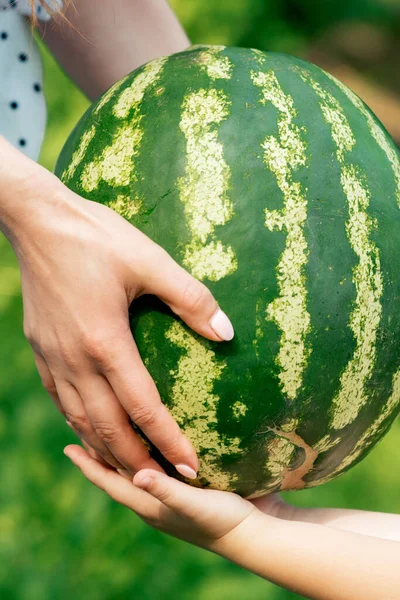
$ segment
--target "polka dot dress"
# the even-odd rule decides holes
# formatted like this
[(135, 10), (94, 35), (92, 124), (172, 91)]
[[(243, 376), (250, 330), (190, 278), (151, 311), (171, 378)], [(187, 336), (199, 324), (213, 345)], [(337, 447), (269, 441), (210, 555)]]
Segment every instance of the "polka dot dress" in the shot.
[[(31, 158), (37, 160), (44, 135), (46, 120), (46, 107), (42, 89), (42, 66), (39, 51), (32, 37), (30, 27), (22, 15), (32, 15), (29, 0), (0, 0), (0, 133), (15, 146)], [(35, 8), (37, 18), (41, 20), (48, 20), (50, 17), (38, 1)]]

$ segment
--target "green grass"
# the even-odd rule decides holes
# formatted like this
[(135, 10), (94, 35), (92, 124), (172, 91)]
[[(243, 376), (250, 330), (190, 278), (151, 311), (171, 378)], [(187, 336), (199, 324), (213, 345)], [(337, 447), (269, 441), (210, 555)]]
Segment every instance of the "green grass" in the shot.
[[(32, 353), (22, 334), (22, 306), (17, 263), (5, 239), (0, 237), (0, 448), (2, 460), (0, 470), (0, 599), (43, 600), (49, 599), (124, 600), (131, 597), (140, 600), (291, 600), (299, 597), (264, 581), (215, 556), (151, 530), (126, 509), (117, 505), (83, 479), (62, 453), (63, 447), (75, 440), (41, 386), (34, 364)], [(310, 33), (305, 26), (296, 29), (280, 8), (259, 0), (241, 0), (234, 5), (226, 0), (215, 5), (202, 0), (174, 0), (189, 29), (193, 41), (239, 43), (253, 40), (254, 45), (268, 45), (268, 33), (274, 25), (273, 35), (269, 39), (271, 47), (300, 52)], [(355, 469), (336, 481), (317, 489), (288, 495), (291, 500), (305, 506), (332, 506), (394, 512), (399, 511), (400, 483), (398, 457), (400, 426), (398, 421), (381, 444)], [(88, 104), (46, 54), (46, 90), (49, 106), (49, 123), (41, 161), (50, 170), (67, 135)], [(272, 10), (269, 23), (259, 22), (267, 4)]]

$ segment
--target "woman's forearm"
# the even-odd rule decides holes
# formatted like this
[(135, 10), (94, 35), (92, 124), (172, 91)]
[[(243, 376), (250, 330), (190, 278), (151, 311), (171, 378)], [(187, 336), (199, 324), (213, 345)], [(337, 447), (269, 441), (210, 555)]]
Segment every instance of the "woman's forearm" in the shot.
[(316, 524), (286, 521), (262, 514), (259, 518), (246, 521), (224, 539), (220, 540), (213, 549), (218, 553), (245, 568), (275, 583), (307, 597), (317, 600), (375, 600), (379, 598), (393, 600), (397, 597), (393, 590), (400, 590), (400, 545), (395, 542), (338, 530)]
[(183, 50), (188, 47), (190, 42), (166, 0), (116, 0), (99, 4), (97, 0), (79, 0), (79, 2), (71, 2), (65, 12), (66, 20), (58, 18), (57, 23), (39, 25), (45, 40), (63, 68), (86, 94), (92, 99), (96, 98), (115, 82), (136, 68), (152, 59)]

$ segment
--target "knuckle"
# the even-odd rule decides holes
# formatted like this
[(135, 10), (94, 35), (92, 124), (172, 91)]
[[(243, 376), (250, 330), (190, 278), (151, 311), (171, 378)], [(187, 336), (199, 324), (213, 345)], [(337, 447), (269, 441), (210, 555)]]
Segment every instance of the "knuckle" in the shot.
[(132, 412), (133, 416), (133, 420), (135, 424), (139, 426), (140, 429), (146, 428), (150, 429), (155, 426), (156, 426), (157, 422), (157, 415), (156, 411), (152, 408), (148, 407), (142, 407), (138, 408), (136, 407)]
[(30, 326), (24, 324), (23, 328), (23, 332), (25, 337), (30, 344), (33, 345), (35, 341), (35, 338), (33, 330), (30, 327)]
[(121, 432), (114, 426), (109, 423), (103, 422), (94, 423), (94, 429), (98, 437), (106, 443), (106, 445), (113, 445), (121, 439)]
[(42, 378), (42, 384), (45, 390), (53, 397), (58, 395), (57, 388), (53, 379)]
[(174, 456), (178, 456), (182, 448), (181, 443), (182, 445), (182, 440), (183, 436), (178, 427), (176, 433), (172, 434), (163, 444), (162, 440), (158, 445), (160, 452), (164, 455), (168, 455), (169, 457)]
[(165, 486), (161, 486), (157, 491), (157, 497), (162, 503), (167, 504), (171, 499), (171, 494), (167, 487)]
[(109, 358), (112, 348), (112, 344), (105, 333), (100, 329), (84, 334), (82, 340), (84, 349), (86, 354), (91, 358), (101, 363), (106, 362)]
[(85, 434), (91, 430), (91, 425), (89, 420), (86, 415), (82, 415), (72, 414), (66, 412), (66, 418), (69, 422), (74, 430), (80, 432), (78, 433)]
[(76, 370), (80, 362), (78, 358), (76, 349), (68, 345), (64, 344), (60, 344), (58, 351), (58, 354), (63, 363), (64, 363), (72, 370)]
[(34, 335), (32, 338), (31, 345), (34, 351), (42, 356), (47, 360), (51, 357), (54, 357), (57, 353), (55, 348), (52, 344), (48, 339), (44, 339), (40, 340)]
[(35, 331), (31, 326), (25, 323), (24, 322), (23, 328), (23, 332), (24, 336), (32, 348), (35, 352), (43, 354), (43, 349), (40, 348), (40, 343), (39, 345), (38, 337)]
[(207, 288), (207, 287), (195, 279), (191, 279), (187, 284), (183, 291), (182, 302), (183, 304), (189, 312), (196, 312), (202, 309), (211, 298), (211, 294)]

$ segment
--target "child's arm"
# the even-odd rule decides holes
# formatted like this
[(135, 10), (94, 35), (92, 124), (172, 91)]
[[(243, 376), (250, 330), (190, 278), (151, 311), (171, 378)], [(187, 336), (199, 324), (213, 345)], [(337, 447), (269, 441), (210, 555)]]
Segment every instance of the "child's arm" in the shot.
[[(400, 515), (395, 515), (368, 511), (344, 509), (320, 508), (299, 508), (280, 501), (279, 517), (288, 520), (306, 522), (328, 526), (337, 529), (349, 531), (365, 535), (378, 537), (394, 541), (400, 542)], [(263, 503), (269, 497), (265, 497), (253, 502), (259, 509), (263, 511)]]
[[(90, 481), (108, 493), (112, 498), (136, 512), (146, 522), (164, 532), (212, 551), (273, 582), (309, 598), (320, 600), (375, 600), (379, 598), (394, 600), (399, 597), (400, 583), (400, 543), (342, 530), (316, 523), (285, 520), (291, 516), (286, 505), (271, 497), (251, 503), (233, 494), (195, 489), (154, 471), (144, 470), (135, 476), (134, 485), (110, 469), (100, 464), (87, 455), (81, 447), (69, 446), (66, 453)], [(385, 529), (391, 521), (393, 528), (399, 529), (400, 517), (387, 515)]]
[(149, 60), (181, 51), (189, 46), (189, 40), (168, 4), (166, 0), (116, 0), (100, 3), (96, 0), (80, 0), (69, 5), (65, 14), (67, 20), (60, 19), (50, 24), (40, 23), (39, 27), (44, 35), (44, 39), (65, 70), (86, 94), (92, 99), (97, 97), (115, 82)]
[(275, 583), (309, 598), (320, 600), (376, 600), (381, 597), (387, 600), (395, 600), (399, 597), (400, 583), (399, 565), (400, 561), (400, 544), (396, 542), (340, 530), (313, 523), (282, 520), (263, 514), (260, 519), (249, 520), (243, 529), (238, 528), (219, 542), (213, 550), (235, 563)]

